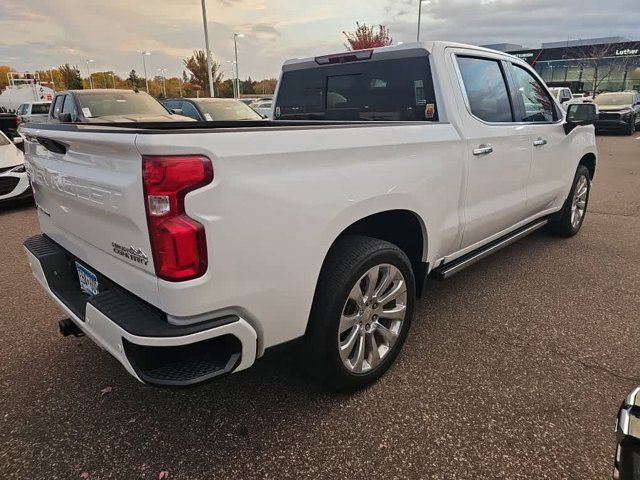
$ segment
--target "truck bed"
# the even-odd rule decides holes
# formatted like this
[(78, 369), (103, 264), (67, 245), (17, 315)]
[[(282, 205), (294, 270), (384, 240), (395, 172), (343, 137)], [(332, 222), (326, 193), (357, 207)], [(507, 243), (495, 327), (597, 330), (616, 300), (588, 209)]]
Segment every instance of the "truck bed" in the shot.
[[(369, 126), (374, 127), (381, 127), (393, 125), (402, 125), (406, 124), (415, 125), (415, 122), (391, 121), (382, 122), (378, 121), (337, 121), (325, 120), (311, 121), (307, 120), (301, 121), (280, 121), (276, 120), (258, 121), (243, 121), (183, 122), (130, 122), (73, 124), (69, 123), (45, 124), (31, 123), (28, 127), (35, 130), (52, 131), (75, 131), (109, 133), (142, 133), (146, 134), (153, 133), (188, 133), (193, 132), (200, 133), (221, 130), (227, 131), (232, 130), (252, 131), (262, 129), (295, 129), (318, 128), (353, 127)], [(438, 122), (430, 122), (436, 125)]]

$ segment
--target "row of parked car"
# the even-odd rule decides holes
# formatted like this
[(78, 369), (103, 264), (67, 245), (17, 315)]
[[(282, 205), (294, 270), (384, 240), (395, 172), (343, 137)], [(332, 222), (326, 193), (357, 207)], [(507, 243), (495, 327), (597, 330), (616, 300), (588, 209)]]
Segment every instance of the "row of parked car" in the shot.
[(146, 93), (132, 90), (97, 89), (95, 90), (71, 90), (57, 93), (51, 103), (31, 103), (21, 105), (17, 111), (18, 123), (96, 123), (132, 121), (156, 122), (195, 121), (259, 121), (270, 117), (270, 101), (262, 100), (248, 104), (241, 100), (216, 98), (169, 98), (158, 101)]
[(557, 87), (549, 89), (566, 111), (568, 105), (575, 103), (593, 102), (598, 106), (599, 112), (599, 117), (596, 123), (596, 129), (601, 130), (615, 130), (631, 135), (637, 130), (640, 123), (640, 93), (636, 91), (608, 92), (598, 94), (594, 98), (590, 95), (580, 94), (573, 94), (569, 88), (563, 87)]
[(241, 100), (216, 98), (171, 98), (158, 101), (146, 93), (132, 90), (78, 90), (58, 92), (51, 102), (33, 102), (21, 104), (14, 114), (8, 114), (3, 117), (0, 126), (0, 204), (31, 198), (31, 189), (24, 165), (24, 157), (22, 152), (23, 138), (18, 132), (18, 127), (22, 124), (39, 123), (96, 123), (151, 122), (263, 121), (271, 116), (271, 100), (264, 98)]

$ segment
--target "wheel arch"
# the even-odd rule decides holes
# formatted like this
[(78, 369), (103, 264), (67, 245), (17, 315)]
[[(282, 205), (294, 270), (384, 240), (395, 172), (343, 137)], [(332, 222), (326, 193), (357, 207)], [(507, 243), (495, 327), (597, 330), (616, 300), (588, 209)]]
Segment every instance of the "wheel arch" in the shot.
[(589, 171), (591, 179), (592, 180), (594, 179), (596, 171), (596, 156), (592, 151), (583, 155), (579, 162), (579, 165), (584, 165)]
[(425, 223), (417, 213), (406, 209), (392, 209), (371, 214), (354, 221), (343, 229), (334, 239), (325, 255), (322, 268), (335, 245), (340, 239), (347, 235), (361, 235), (387, 241), (399, 247), (410, 258), (416, 281), (416, 293), (419, 298), (422, 293), (428, 269), (427, 259), (428, 255), (428, 237)]

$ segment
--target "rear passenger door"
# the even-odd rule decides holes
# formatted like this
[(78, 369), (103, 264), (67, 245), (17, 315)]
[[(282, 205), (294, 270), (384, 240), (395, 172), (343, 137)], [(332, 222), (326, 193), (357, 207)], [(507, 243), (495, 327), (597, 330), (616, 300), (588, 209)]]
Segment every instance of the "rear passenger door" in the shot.
[(496, 236), (526, 218), (526, 183), (530, 166), (532, 146), (525, 126), (514, 123), (514, 110), (508, 87), (508, 79), (505, 64), (500, 57), (487, 54), (464, 53), (459, 51), (452, 55), (464, 104), (460, 112), (467, 142), (467, 182), (464, 203), (465, 226), (462, 244), (463, 250)]
[(535, 215), (560, 205), (564, 202), (566, 194), (567, 178), (572, 177), (578, 158), (572, 158), (571, 139), (566, 134), (562, 124), (563, 116), (544, 84), (529, 68), (517, 63), (507, 62), (512, 84), (513, 99), (517, 121), (525, 125), (532, 151), (531, 169), (527, 183), (527, 216)]

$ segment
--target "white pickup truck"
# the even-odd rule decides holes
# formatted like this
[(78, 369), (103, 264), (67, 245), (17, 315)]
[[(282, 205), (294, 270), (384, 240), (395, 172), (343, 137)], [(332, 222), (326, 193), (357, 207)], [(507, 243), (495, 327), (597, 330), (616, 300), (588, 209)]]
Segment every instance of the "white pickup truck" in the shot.
[(149, 123), (25, 125), (27, 168), (33, 185), (42, 234), (26, 241), (25, 248), (34, 275), (69, 318), (59, 323), (63, 334), (85, 334), (110, 353), (137, 379), (155, 386), (187, 386), (250, 367), (269, 348), (298, 339), (303, 342), (301, 362), (331, 389), (350, 390), (370, 385), (390, 367), (403, 345), (426, 278), (445, 279), (500, 248), (546, 225), (559, 236), (575, 236), (584, 222), (597, 156), (594, 133), (595, 105), (574, 105), (566, 115), (533, 69), (515, 57), (482, 48), (443, 42), (431, 42), (287, 61), (284, 65), (270, 122)]

